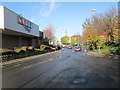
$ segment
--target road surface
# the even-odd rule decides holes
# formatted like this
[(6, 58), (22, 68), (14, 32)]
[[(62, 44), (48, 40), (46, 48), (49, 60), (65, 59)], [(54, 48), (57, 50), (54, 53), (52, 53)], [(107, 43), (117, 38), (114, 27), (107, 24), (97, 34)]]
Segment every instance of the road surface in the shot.
[(3, 81), (2, 79), (3, 84), (3, 88), (117, 88), (118, 86), (118, 60), (109, 58), (107, 57), (102, 57), (102, 58), (86, 55), (83, 54), (83, 51), (79, 52), (74, 52), (74, 50), (72, 49), (65, 49), (65, 50), (60, 52), (45, 56), (41, 57), (28, 61), (20, 62), (7, 65), (3, 66), (2, 71), (3, 72), (2, 75)]

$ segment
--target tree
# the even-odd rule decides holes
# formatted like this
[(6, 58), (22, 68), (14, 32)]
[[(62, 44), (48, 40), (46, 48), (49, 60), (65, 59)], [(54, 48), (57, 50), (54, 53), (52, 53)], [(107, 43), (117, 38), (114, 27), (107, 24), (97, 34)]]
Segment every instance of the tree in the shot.
[(108, 39), (106, 40), (108, 41), (112, 41), (113, 39), (113, 20), (114, 18), (117, 14), (117, 10), (114, 8), (112, 8), (106, 12), (101, 14), (97, 14), (93, 16), (92, 17), (93, 27), (97, 34), (98, 35), (102, 34), (106, 34)]
[(71, 38), (71, 40), (70, 44), (75, 44), (75, 40), (72, 36)]
[(47, 36), (49, 40), (49, 44), (50, 43), (55, 41), (55, 34), (54, 36), (55, 31), (54, 27), (52, 25), (48, 25), (47, 28), (44, 29), (43, 32), (45, 35), (46, 36)]
[(85, 39), (86, 43), (90, 42), (89, 43), (93, 44), (94, 47), (97, 48), (96, 41), (97, 41), (97, 37), (98, 37), (96, 32), (94, 28), (93, 29), (93, 24), (91, 20), (90, 19), (86, 19), (86, 20), (82, 26), (83, 26), (83, 37), (82, 35), (83, 39), (84, 41)]
[(87, 42), (95, 42), (97, 40), (97, 36), (95, 31), (92, 29), (88, 29), (84, 31), (83, 32), (83, 36)]
[[(97, 47), (97, 45), (102, 46), (103, 46), (106, 41), (114, 41), (116, 42), (120, 40), (120, 35), (119, 31), (120, 27), (119, 28), (120, 24), (119, 26), (120, 22), (118, 21), (120, 21), (120, 17), (116, 17), (117, 15), (117, 10), (115, 8), (111, 8), (111, 9), (104, 13), (96, 14), (91, 17), (92, 18), (86, 19), (86, 21), (82, 24), (83, 28), (83, 37), (86, 41), (87, 42), (92, 42), (94, 45), (96, 49)], [(99, 37), (99, 35), (105, 35), (105, 39)]]
[(83, 39), (81, 35), (80, 34), (76, 34), (72, 36), (71, 37), (71, 44), (82, 44), (83, 43)]
[(100, 52), (100, 48), (103, 47), (104, 47), (106, 41), (105, 38), (97, 37), (97, 42), (96, 43), (99, 49), (99, 54)]
[(68, 36), (64, 36), (62, 37), (61, 38), (61, 43), (66, 45), (69, 44), (69, 37)]
[(105, 34), (105, 30), (107, 29), (104, 23), (105, 21), (104, 22), (104, 18), (103, 14), (94, 14), (96, 15), (92, 16), (92, 20), (93, 28), (96, 32), (97, 35)]
[(86, 20), (83, 25), (83, 38), (88, 42), (95, 42), (96, 40), (96, 31), (94, 30), (92, 22), (91, 23), (90, 19), (86, 19)]
[(83, 30), (87, 30), (90, 26), (90, 18), (86, 18), (86, 21), (82, 24)]
[(113, 34), (114, 40), (115, 42), (120, 41), (120, 16), (116, 16), (113, 21)]

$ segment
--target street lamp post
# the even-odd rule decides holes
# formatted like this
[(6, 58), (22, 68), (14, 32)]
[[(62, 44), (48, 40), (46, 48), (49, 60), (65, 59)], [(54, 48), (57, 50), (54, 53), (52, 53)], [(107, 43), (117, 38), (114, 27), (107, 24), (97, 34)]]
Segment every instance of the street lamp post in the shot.
[(92, 12), (95, 12), (91, 15), (94, 15), (96, 13), (96, 9), (92, 9)]
[(92, 11), (96, 11), (96, 9), (92, 9)]
[[(93, 13), (92, 14), (92, 18), (94, 18), (94, 16), (96, 13), (96, 9), (92, 9), (92, 12), (95, 12)], [(93, 41), (92, 44), (94, 43)], [(92, 25), (93, 27), (93, 24)]]

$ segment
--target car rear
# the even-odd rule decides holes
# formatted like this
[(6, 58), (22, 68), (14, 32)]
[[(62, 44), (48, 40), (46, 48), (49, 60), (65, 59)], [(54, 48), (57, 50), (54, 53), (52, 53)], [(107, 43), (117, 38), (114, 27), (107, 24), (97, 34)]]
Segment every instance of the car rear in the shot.
[(72, 46), (69, 46), (68, 49), (72, 49)]
[(77, 47), (75, 50), (77, 53), (77, 51), (81, 51), (81, 47)]

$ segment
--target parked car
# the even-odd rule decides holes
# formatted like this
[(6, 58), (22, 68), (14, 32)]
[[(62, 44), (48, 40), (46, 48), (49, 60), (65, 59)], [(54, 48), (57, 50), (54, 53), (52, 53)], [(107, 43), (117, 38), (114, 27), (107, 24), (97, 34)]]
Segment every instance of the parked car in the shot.
[(76, 47), (78, 48), (75, 48), (76, 53), (77, 51), (81, 51), (81, 47)]
[(68, 48), (67, 44), (65, 47), (64, 45), (64, 48)]
[(62, 48), (61, 50), (64, 51), (66, 49)]
[(68, 49), (72, 49), (72, 46), (69, 46)]

